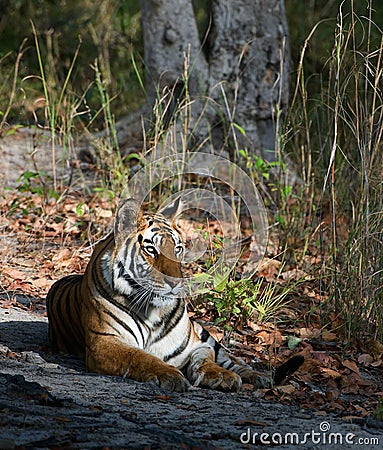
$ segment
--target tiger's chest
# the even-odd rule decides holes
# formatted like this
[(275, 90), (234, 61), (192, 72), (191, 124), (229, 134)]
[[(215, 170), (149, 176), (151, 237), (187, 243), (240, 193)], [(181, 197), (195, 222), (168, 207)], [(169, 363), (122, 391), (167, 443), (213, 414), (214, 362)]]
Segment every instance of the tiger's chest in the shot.
[(125, 344), (142, 349), (168, 363), (177, 367), (182, 367), (187, 361), (188, 355), (196, 345), (196, 337), (187, 314), (185, 303), (182, 299), (177, 299), (172, 306), (163, 311), (161, 308), (151, 308), (145, 315), (126, 310), (123, 308), (104, 300), (102, 307), (104, 311), (103, 326), (103, 333), (113, 334)]
[(156, 327), (152, 331), (148, 340), (145, 350), (166, 362), (177, 367), (181, 367), (187, 362), (188, 356), (196, 344), (195, 336), (185, 308), (181, 311), (171, 317), (167, 317)]

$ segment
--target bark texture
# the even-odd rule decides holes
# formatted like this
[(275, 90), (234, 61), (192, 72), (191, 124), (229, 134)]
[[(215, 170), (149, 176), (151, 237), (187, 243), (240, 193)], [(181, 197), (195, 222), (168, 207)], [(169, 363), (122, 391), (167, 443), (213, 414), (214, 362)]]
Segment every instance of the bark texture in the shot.
[(153, 104), (157, 98), (157, 94), (165, 87), (171, 88), (178, 83), (182, 84), (185, 62), (185, 58), (189, 58), (193, 65), (189, 82), (191, 94), (195, 96), (201, 93), (208, 76), (208, 67), (206, 61), (202, 56), (198, 31), (191, 0), (141, 0), (141, 12), (143, 27), (144, 46), (146, 69), (146, 86), (149, 103)]
[[(289, 67), (288, 30), (283, 0), (211, 0), (208, 4), (208, 25), (204, 40), (200, 39), (191, 0), (141, 0), (146, 70), (146, 83), (149, 105), (153, 106), (166, 91), (171, 93), (171, 102), (166, 98), (168, 108), (165, 125), (170, 124), (170, 116), (184, 94), (186, 77), (188, 93), (193, 101), (190, 129), (194, 127), (194, 135), (201, 141), (208, 135), (214, 138), (213, 144), (216, 149), (227, 145), (227, 139), (234, 130), (233, 121), (246, 130), (246, 137), (237, 134), (236, 139), (240, 139), (239, 145), (269, 160), (274, 159), (276, 111), (283, 110), (288, 100), (288, 77)], [(188, 57), (189, 72), (185, 78), (185, 56)], [(204, 111), (204, 119), (200, 120), (201, 111)], [(202, 105), (201, 97), (209, 104)], [(197, 121), (199, 129), (195, 128)]]
[(258, 151), (265, 159), (273, 159), (275, 134), (275, 108), (279, 105), (282, 109), (288, 104), (288, 76), (289, 71), (288, 30), (283, 0), (243, 0), (234, 2), (230, 0), (214, 0), (212, 7), (212, 28), (209, 38), (209, 76), (210, 96), (217, 98), (215, 86), (222, 81), (227, 95), (232, 113), (231, 119), (245, 129), (253, 150)]

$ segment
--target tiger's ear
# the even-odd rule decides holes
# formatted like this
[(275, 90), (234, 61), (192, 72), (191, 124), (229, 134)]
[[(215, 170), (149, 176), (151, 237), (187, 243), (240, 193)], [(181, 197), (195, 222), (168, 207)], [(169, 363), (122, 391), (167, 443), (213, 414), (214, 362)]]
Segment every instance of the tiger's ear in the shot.
[(181, 199), (181, 196), (178, 196), (174, 201), (168, 204), (165, 204), (165, 206), (159, 209), (158, 212), (168, 219), (175, 223), (176, 219), (177, 216), (182, 212), (183, 208), (183, 203)]
[(139, 203), (135, 199), (130, 198), (122, 202), (119, 207), (117, 211), (115, 220), (114, 229), (115, 239), (118, 241), (125, 238), (128, 235), (136, 231), (138, 227), (142, 220), (142, 211)]

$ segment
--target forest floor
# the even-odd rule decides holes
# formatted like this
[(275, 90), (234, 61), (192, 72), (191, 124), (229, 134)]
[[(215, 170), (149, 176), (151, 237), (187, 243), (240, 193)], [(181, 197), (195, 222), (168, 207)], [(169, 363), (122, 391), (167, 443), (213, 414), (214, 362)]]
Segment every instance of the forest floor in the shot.
[[(72, 187), (59, 198), (46, 198), (39, 188), (51, 165), (51, 150), (49, 144), (29, 130), (19, 130), (14, 134), (0, 138), (0, 267), (0, 449), (68, 448), (81, 449), (167, 449), (176, 448), (213, 449), (262, 448), (269, 446), (280, 448), (353, 448), (356, 444), (368, 448), (381, 448), (383, 441), (383, 421), (377, 420), (374, 413), (382, 407), (379, 402), (383, 396), (382, 349), (376, 341), (361, 343), (345, 350), (341, 333), (321, 330), (318, 315), (320, 296), (315, 277), (307, 277), (298, 286), (284, 311), (289, 320), (281, 323), (259, 324), (249, 321), (248, 326), (231, 335), (232, 351), (250, 361), (256, 356), (264, 363), (271, 363), (272, 355), (280, 363), (296, 352), (306, 355), (306, 363), (281, 386), (271, 389), (257, 390), (246, 384), (239, 393), (227, 394), (194, 388), (183, 394), (165, 392), (153, 386), (115, 378), (87, 373), (79, 360), (51, 354), (47, 337), (47, 323), (45, 305), (46, 292), (54, 281), (65, 274), (83, 271), (91, 252), (89, 237), (94, 241), (103, 235), (113, 220), (112, 206), (107, 198)], [(282, 281), (302, 273), (302, 267), (288, 267), (282, 272), (274, 262), (264, 265), (262, 276), (266, 279), (279, 276)], [(209, 307), (193, 311), (193, 315), (209, 322), (209, 329), (219, 339), (224, 333), (212, 324)], [(288, 348), (289, 337), (298, 338), (299, 345), (294, 349)], [(83, 176), (79, 164), (77, 176), (82, 183), (89, 173)]]

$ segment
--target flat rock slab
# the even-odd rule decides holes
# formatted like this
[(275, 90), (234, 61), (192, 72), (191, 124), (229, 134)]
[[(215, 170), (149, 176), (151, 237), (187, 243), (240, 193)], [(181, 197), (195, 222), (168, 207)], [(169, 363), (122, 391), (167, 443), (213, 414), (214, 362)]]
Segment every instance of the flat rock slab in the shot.
[(357, 442), (365, 449), (377, 449), (383, 446), (383, 432), (376, 421), (360, 420), (356, 423), (350, 423), (330, 414), (324, 417), (315, 414), (314, 410), (304, 410), (291, 406), (267, 402), (257, 397), (257, 391), (244, 390), (237, 394), (229, 394), (195, 388), (184, 394), (165, 392), (154, 386), (114, 377), (97, 375), (86, 372), (81, 361), (49, 354), (47, 338), (47, 321), (45, 317), (15, 308), (6, 309), (0, 308), (0, 449), (139, 449), (253, 449), (273, 447), (280, 449), (302, 448), (315, 449), (354, 449)]

